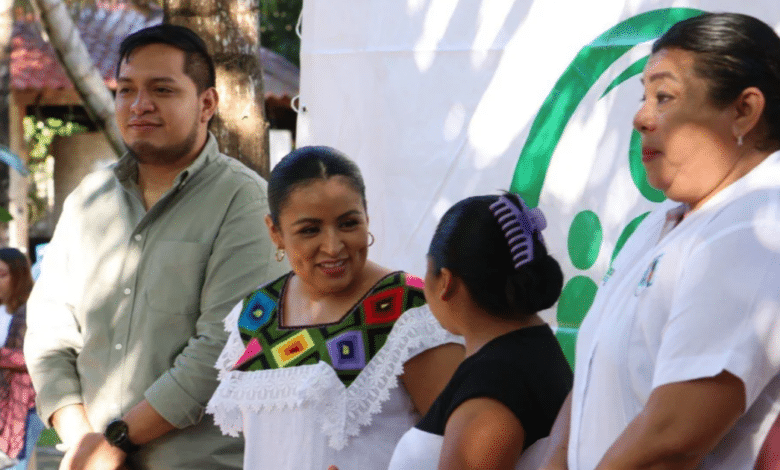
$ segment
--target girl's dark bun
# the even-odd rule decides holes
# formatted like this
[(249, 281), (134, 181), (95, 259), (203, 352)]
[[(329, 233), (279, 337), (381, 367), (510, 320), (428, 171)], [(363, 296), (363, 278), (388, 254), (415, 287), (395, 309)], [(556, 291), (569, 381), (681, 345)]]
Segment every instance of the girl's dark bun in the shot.
[[(430, 245), (429, 255), (436, 275), (445, 267), (463, 281), (476, 304), (497, 317), (514, 318), (532, 314), (550, 307), (558, 300), (563, 284), (563, 275), (557, 261), (549, 255), (538, 234), (534, 234), (534, 259), (516, 269), (504, 234), (489, 206), (498, 200), (498, 196), (474, 196), (457, 203), (445, 213), (438, 225)], [(508, 198), (516, 205), (520, 207), (516, 196), (507, 193)]]

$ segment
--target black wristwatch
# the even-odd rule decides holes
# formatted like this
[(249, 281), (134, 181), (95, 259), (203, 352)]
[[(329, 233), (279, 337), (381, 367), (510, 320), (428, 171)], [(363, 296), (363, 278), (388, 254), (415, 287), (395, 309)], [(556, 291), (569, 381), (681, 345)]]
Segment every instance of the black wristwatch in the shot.
[(120, 419), (118, 419), (109, 423), (105, 429), (104, 436), (110, 444), (120, 449), (129, 455), (135, 452), (139, 449), (139, 446), (131, 442), (128, 436), (128, 427), (127, 423)]

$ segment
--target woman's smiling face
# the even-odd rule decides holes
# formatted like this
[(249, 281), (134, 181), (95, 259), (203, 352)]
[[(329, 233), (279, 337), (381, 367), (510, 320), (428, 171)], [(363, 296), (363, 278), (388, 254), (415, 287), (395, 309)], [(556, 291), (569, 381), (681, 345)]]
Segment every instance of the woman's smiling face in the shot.
[(363, 279), (368, 249), (368, 219), (362, 197), (343, 176), (334, 176), (327, 179), (315, 179), (292, 190), (279, 212), (279, 225), (270, 227), (271, 236), (277, 246), (285, 250), (292, 270), (309, 289), (320, 295), (327, 294), (342, 295), (350, 293)]
[(644, 85), (643, 104), (634, 117), (634, 128), (642, 134), (642, 159), (650, 185), (662, 191), (668, 198), (694, 206), (715, 191), (737, 162), (736, 141), (733, 131), (733, 110), (728, 106), (721, 109), (713, 104), (709, 96), (709, 85), (706, 79), (699, 77), (694, 70), (695, 53), (677, 48), (661, 50), (651, 56), (645, 68), (642, 81)]

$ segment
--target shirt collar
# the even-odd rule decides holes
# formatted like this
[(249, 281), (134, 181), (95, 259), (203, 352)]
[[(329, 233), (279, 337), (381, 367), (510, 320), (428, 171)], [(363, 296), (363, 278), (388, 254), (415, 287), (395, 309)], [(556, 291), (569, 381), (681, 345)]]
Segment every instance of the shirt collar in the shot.
[[(180, 172), (174, 180), (173, 188), (181, 188), (190, 180), (217, 155), (219, 151), (216, 139), (213, 134), (209, 131), (206, 143), (201, 152), (191, 164)], [(115, 175), (120, 182), (124, 185), (136, 186), (138, 179), (138, 167), (137, 162), (133, 156), (127, 151), (117, 162), (113, 169)]]

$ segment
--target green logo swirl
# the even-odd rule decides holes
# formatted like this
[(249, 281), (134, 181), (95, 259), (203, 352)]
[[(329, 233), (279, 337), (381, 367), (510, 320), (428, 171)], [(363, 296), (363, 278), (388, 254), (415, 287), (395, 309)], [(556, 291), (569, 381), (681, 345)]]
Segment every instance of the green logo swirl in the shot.
[[(636, 45), (656, 39), (679, 21), (702, 14), (701, 10), (686, 8), (667, 8), (647, 12), (630, 18), (612, 27), (582, 49), (557, 81), (538, 112), (517, 163), (509, 190), (520, 194), (532, 208), (537, 205), (554, 151), (570, 119), (585, 96), (613, 63)], [(556, 334), (570, 364), (574, 366), (574, 347), (579, 326), (592, 303), (598, 288), (596, 282), (586, 275), (576, 275), (564, 285), (557, 309), (558, 330)], [(577, 214), (571, 224), (568, 236), (568, 252), (572, 263), (579, 271), (588, 269), (596, 262), (602, 243), (602, 228), (599, 218), (593, 211), (586, 210)], [(641, 161), (641, 137), (633, 130), (628, 157), (632, 180), (642, 196), (650, 201), (659, 202), (664, 199), (663, 194), (648, 185)], [(613, 89), (628, 79), (641, 73), (647, 60), (646, 56), (631, 65), (610, 83), (601, 96), (605, 96)], [(613, 259), (635, 228), (648, 213), (635, 217), (623, 230), (612, 254)]]

